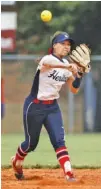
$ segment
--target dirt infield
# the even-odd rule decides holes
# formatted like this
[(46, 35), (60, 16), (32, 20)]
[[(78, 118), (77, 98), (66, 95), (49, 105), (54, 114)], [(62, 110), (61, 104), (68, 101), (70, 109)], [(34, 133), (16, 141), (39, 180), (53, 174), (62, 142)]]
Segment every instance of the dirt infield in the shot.
[(14, 177), (12, 169), (2, 169), (1, 173), (2, 177), (1, 182), (2, 189), (82, 189), (101, 189), (101, 169), (74, 169), (74, 173), (77, 179), (77, 181), (73, 183), (67, 182), (64, 178), (63, 173), (61, 169), (25, 169), (24, 172), (25, 176), (25, 180), (21, 181), (16, 180), (16, 178)]

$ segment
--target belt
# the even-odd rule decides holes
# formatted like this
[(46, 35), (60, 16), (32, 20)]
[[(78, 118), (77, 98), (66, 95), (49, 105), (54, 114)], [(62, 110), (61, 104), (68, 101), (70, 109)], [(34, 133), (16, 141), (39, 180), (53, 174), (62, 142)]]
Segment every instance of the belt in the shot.
[(41, 100), (35, 99), (32, 101), (36, 104), (40, 104), (38, 103), (45, 104), (53, 104), (55, 100)]

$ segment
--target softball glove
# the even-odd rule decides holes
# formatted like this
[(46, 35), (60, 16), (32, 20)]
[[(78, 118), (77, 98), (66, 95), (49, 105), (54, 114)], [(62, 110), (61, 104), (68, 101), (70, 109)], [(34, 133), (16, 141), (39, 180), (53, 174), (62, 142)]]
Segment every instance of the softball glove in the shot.
[(73, 50), (71, 54), (69, 56), (70, 59), (74, 62), (80, 67), (81, 67), (84, 73), (88, 73), (89, 72), (91, 68), (90, 63), (90, 56), (91, 52), (87, 45), (85, 44), (80, 44), (80, 46), (77, 46), (75, 50)]

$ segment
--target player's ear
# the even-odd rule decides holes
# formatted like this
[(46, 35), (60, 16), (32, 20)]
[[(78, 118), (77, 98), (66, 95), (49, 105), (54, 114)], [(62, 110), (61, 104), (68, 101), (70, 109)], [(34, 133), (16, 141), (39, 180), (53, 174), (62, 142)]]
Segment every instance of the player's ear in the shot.
[(53, 46), (53, 49), (56, 49), (57, 45), (57, 44), (56, 42)]

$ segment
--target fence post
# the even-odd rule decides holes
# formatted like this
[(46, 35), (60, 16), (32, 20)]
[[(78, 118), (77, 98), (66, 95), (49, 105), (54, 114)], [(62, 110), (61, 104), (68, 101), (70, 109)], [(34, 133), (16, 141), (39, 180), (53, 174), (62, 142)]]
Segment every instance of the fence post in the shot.
[(74, 123), (74, 94), (69, 91), (68, 94), (68, 133), (73, 133)]

